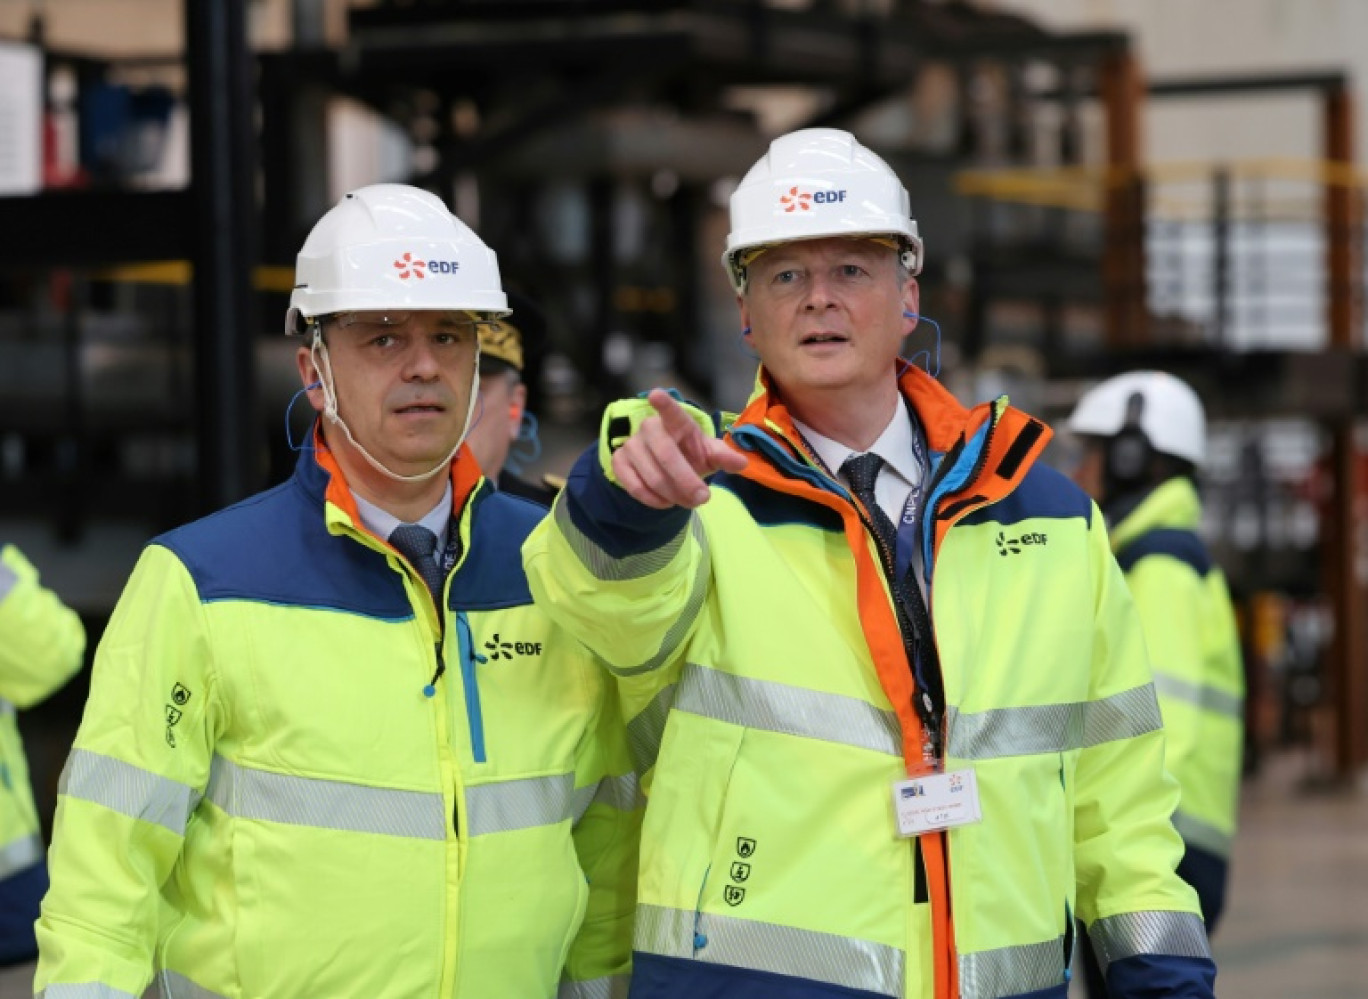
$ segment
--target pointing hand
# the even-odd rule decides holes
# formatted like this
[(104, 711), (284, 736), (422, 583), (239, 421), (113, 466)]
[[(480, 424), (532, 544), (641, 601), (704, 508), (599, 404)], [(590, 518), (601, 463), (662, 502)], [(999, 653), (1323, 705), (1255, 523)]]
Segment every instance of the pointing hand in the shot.
[(612, 456), (613, 471), (620, 485), (639, 502), (657, 509), (666, 509), (676, 506), (695, 508), (706, 502), (710, 494), (704, 478), (717, 471), (738, 472), (746, 466), (747, 458), (723, 442), (705, 433), (668, 392), (658, 388), (651, 391), (648, 400), (657, 413), (642, 422), (636, 432)]

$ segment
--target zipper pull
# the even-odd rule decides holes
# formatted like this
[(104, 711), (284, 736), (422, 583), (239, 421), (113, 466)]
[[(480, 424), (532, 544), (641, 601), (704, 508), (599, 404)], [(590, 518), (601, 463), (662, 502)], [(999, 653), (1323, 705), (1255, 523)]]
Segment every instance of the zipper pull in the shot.
[(423, 691), (424, 696), (429, 699), (435, 696), (436, 689), (435, 684), (445, 672), (445, 662), (440, 641), (434, 644), (436, 663), (437, 663), (435, 672), (430, 682), (424, 686)]

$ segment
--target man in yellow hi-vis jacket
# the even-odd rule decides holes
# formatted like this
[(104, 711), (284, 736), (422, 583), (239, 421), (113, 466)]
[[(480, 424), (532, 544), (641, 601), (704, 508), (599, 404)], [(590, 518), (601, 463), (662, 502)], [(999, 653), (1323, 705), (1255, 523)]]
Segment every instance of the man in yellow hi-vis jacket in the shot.
[(347, 997), (358, 999), (540, 999), (607, 996), (626, 987), (639, 808), (614, 691), (587, 652), (534, 606), (518, 561), (518, 546), (544, 510), (491, 489), (464, 447), (478, 374), (477, 328), (507, 311), (494, 254), (433, 195), (404, 185), (375, 185), (349, 193), (316, 224), (300, 252), (286, 330), (306, 338), (296, 357), (308, 398), (321, 417), (290, 481), (152, 542), (135, 570), (96, 655), (90, 701), (62, 782), (51, 863), (53, 885), (43, 904), (36, 992), (54, 998), (139, 996), (155, 974), (165, 999)]
[(898, 352), (916, 324), (922, 248), (906, 192), (887, 164), (842, 131), (812, 128), (778, 138), (733, 194), (725, 265), (737, 291), (745, 337), (762, 359), (757, 389), (744, 413), (721, 426), (662, 392), (608, 407), (598, 447), (585, 455), (522, 553), (536, 599), (601, 656), (617, 677), (632, 746), (649, 801), (642, 837), (632, 999), (853, 999), (1064, 999), (1076, 913), (1093, 929), (1118, 996), (1211, 999), (1214, 971), (1192, 891), (1173, 873), (1182, 846), (1169, 820), (1178, 790), (1163, 768), (1164, 736), (1139, 627), (1096, 509), (1078, 488), (1035, 461), (1050, 432), (1001, 400), (967, 410)]
[[(1245, 680), (1237, 626), (1225, 578), (1197, 532), (1202, 509), (1193, 477), (1206, 460), (1206, 413), (1196, 393), (1178, 378), (1160, 371), (1136, 371), (1110, 378), (1083, 395), (1069, 420), (1069, 428), (1088, 444), (1075, 478), (1099, 503), (1110, 525), (1111, 545), (1124, 571), (1137, 608), (1152, 661), (1167, 738), (1166, 764), (1180, 785), (1181, 799), (1173, 819), (1186, 847), (1177, 872), (1197, 890), (1208, 934), (1214, 930), (1224, 905), (1228, 863), (1235, 831), (1242, 758)], [(1092, 981), (1091, 994), (1106, 995), (1100, 982)]]
[(0, 545), (0, 966), (29, 960), (37, 953), (33, 925), (48, 882), (39, 822), (14, 711), (33, 707), (63, 686), (81, 668), (85, 647), (85, 630), (78, 616), (51, 591), (41, 584), (39, 574), (15, 546)]

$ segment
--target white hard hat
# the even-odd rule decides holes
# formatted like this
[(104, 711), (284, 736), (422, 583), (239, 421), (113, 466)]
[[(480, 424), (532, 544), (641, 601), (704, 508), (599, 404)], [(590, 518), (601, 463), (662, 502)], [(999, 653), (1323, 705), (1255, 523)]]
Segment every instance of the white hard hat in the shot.
[(1078, 434), (1111, 438), (1130, 426), (1143, 433), (1155, 451), (1202, 466), (1206, 455), (1206, 423), (1203, 405), (1194, 390), (1180, 379), (1161, 371), (1137, 371), (1116, 376), (1101, 383), (1086, 393), (1080, 400), (1068, 421), (1069, 429)]
[(508, 314), (507, 300), (501, 286), (496, 254), (467, 226), (449, 212), (438, 196), (403, 184), (375, 184), (348, 193), (315, 224), (297, 257), (296, 278), (285, 323), (286, 334), (301, 333), (307, 320), (342, 311), (369, 309), (460, 310), (497, 315)]
[(903, 251), (903, 262), (913, 276), (921, 271), (923, 250), (905, 188), (888, 164), (845, 131), (823, 128), (798, 130), (773, 140), (767, 153), (748, 172), (730, 198), (731, 230), (721, 262), (738, 294), (745, 290), (744, 251), (782, 242), (830, 237), (880, 236), (895, 239)]

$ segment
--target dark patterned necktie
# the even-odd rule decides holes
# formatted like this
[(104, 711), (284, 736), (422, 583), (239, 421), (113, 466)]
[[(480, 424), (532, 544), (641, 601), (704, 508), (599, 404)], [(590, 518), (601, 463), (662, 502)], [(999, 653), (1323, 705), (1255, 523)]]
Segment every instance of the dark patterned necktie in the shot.
[(842, 465), (841, 471), (850, 483), (853, 491), (865, 507), (872, 525), (890, 556), (896, 551), (896, 531), (893, 525), (878, 503), (875, 492), (875, 483), (884, 463), (878, 454), (871, 453), (850, 456)]
[(389, 536), (389, 543), (404, 556), (423, 579), (436, 602), (440, 603), (444, 579), (436, 558), (437, 536), (427, 528), (416, 524), (400, 524)]

